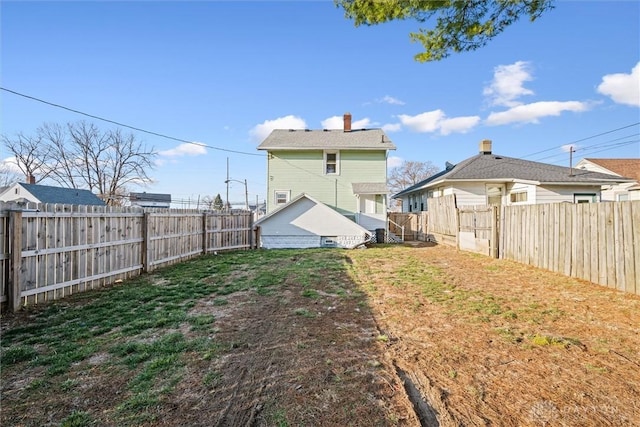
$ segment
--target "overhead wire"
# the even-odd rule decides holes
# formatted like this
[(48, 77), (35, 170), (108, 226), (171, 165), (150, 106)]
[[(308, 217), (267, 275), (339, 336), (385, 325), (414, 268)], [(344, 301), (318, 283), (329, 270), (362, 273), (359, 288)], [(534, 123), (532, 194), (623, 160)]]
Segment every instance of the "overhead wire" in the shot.
[(631, 124), (597, 134), (580, 139), (570, 142), (566, 143), (543, 150), (532, 153), (521, 157), (522, 159), (533, 156), (560, 148), (564, 146), (575, 144), (581, 142), (601, 136), (639, 125), (640, 122), (636, 122)]
[(262, 153), (255, 153), (229, 149), (214, 146), (203, 143), (191, 141), (152, 131), (126, 124), (99, 116), (91, 114), (78, 110), (48, 101), (32, 96), (21, 93), (1, 86), (0, 89), (9, 93), (42, 103), (47, 105), (66, 110), (71, 112), (126, 128), (163, 138), (183, 143), (195, 145), (215, 150), (237, 154), (263, 157), (266, 155)]

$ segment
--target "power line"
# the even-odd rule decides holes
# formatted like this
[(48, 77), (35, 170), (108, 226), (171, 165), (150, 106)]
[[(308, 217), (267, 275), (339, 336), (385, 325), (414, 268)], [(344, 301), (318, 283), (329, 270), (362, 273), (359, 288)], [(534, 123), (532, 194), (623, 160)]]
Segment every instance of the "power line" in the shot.
[(32, 100), (51, 106), (89, 117), (99, 120), (144, 133), (179, 142), (191, 144), (216, 150), (226, 152), (238, 154), (263, 157), (266, 155), (261, 153), (253, 153), (236, 150), (227, 149), (209, 145), (202, 143), (190, 141), (151, 131), (122, 123), (109, 119), (87, 113), (61, 105), (15, 91), (4, 87), (0, 87), (1, 90)]
[[(605, 148), (607, 149), (603, 150), (599, 150), (598, 152), (619, 147), (633, 144), (638, 142), (640, 140), (637, 139), (615, 143), (614, 142), (629, 138), (638, 137), (639, 133), (634, 134), (625, 136), (601, 142), (587, 146), (572, 149), (575, 152), (582, 152), (586, 154), (600, 148)], [(566, 153), (561, 153), (555, 154), (536, 159), (535, 161), (540, 161), (564, 155)], [(612, 147), (608, 148), (605, 147)]]
[(611, 130), (577, 140), (547, 149), (536, 152), (524, 156), (520, 158), (524, 158), (530, 157), (560, 148), (564, 146), (573, 144), (598, 137), (631, 127), (636, 126), (640, 124), (640, 122), (635, 123)]

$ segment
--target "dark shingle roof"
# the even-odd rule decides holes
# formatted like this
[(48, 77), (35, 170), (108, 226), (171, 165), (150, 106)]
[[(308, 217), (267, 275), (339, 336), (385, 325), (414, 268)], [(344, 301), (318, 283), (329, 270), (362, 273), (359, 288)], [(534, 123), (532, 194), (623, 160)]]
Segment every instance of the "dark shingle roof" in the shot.
[(278, 129), (273, 131), (257, 148), (259, 150), (287, 150), (338, 149), (373, 150), (395, 150), (396, 146), (392, 142), (381, 129), (368, 129), (354, 130), (347, 132), (340, 130), (286, 130)]
[(147, 202), (154, 202), (171, 203), (172, 199), (171, 198), (171, 194), (155, 193), (147, 193), (145, 192), (141, 193), (137, 193), (131, 192), (129, 196), (130, 196), (130, 201)]
[(88, 205), (105, 206), (104, 202), (89, 190), (65, 188), (56, 187), (36, 184), (31, 184), (21, 183), (20, 185), (35, 197), (42, 203), (68, 204), (75, 205)]
[(618, 182), (627, 182), (631, 180), (612, 175), (584, 170), (553, 165), (492, 154), (478, 154), (459, 163), (448, 170), (443, 171), (422, 181), (421, 182), (402, 191), (392, 197), (397, 197), (421, 188), (426, 188), (443, 181), (463, 181), (476, 180), (499, 181), (529, 181), (544, 184), (581, 184), (590, 183), (596, 185), (608, 184)]

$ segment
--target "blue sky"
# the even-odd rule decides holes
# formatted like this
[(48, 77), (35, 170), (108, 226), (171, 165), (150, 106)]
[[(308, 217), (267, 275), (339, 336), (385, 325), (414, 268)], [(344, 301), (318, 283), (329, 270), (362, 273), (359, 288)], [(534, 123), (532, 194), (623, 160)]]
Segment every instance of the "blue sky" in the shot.
[[(0, 4), (1, 34), (1, 87), (120, 123), (199, 144), (187, 144), (141, 132), (133, 132), (159, 153), (151, 184), (130, 190), (171, 193), (174, 201), (184, 202), (220, 193), (224, 199), (227, 157), (232, 180), (247, 181), (250, 200), (264, 199), (266, 188), (266, 158), (255, 148), (272, 128), (320, 128), (336, 126), (345, 112), (351, 112), (355, 127), (382, 127), (398, 148), (390, 157), (390, 167), (404, 160), (429, 161), (442, 169), (446, 161), (456, 163), (477, 153), (479, 140), (492, 139), (494, 153), (568, 166), (567, 144), (575, 145), (574, 160), (584, 157), (640, 157), (640, 1), (563, 1), (533, 24), (523, 19), (478, 51), (458, 54), (436, 63), (417, 63), (413, 58), (421, 47), (410, 42), (408, 33), (419, 28), (414, 21), (394, 22), (372, 27), (355, 27), (331, 1), (180, 2), (4, 1)], [(32, 133), (42, 123), (88, 120), (107, 130), (115, 126), (1, 90), (1, 133), (10, 136), (18, 132)], [(228, 191), (232, 202), (244, 201), (244, 185), (234, 181)], [(10, 157), (2, 146), (1, 160)], [(248, 153), (231, 153), (216, 148)]]

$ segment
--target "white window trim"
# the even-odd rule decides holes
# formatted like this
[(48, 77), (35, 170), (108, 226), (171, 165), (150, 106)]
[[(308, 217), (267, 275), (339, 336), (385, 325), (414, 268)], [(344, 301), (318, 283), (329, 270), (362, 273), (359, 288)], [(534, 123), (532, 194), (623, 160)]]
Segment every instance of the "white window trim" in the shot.
[(596, 193), (574, 193), (574, 203), (591, 203), (598, 202), (598, 197)]
[[(528, 199), (529, 195), (527, 190), (525, 189), (521, 189), (514, 191), (510, 192), (509, 196), (509, 200), (511, 204), (527, 204), (529, 203)], [(524, 200), (515, 200), (513, 199), (517, 199), (519, 195), (524, 195)]]
[[(326, 175), (340, 175), (340, 154), (339, 150), (325, 150), (323, 154), (323, 174)], [(334, 173), (327, 173), (327, 155), (330, 154), (335, 154), (336, 156), (336, 172)]]
[[(283, 205), (289, 202), (290, 200), (290, 195), (291, 191), (289, 190), (274, 190), (274, 203), (276, 206)], [(284, 193), (285, 195), (286, 201), (283, 203), (278, 203), (278, 194), (280, 193)]]

